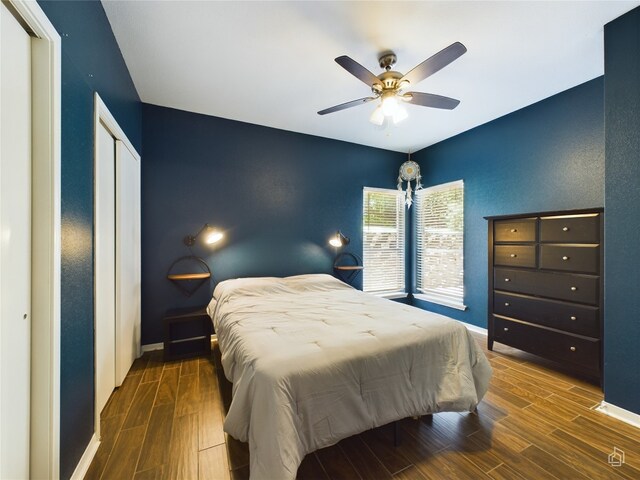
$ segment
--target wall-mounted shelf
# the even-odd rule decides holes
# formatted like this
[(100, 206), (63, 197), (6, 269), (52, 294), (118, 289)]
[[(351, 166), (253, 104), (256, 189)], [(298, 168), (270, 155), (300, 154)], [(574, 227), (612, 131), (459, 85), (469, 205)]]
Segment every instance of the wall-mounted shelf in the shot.
[(179, 281), (183, 280), (185, 281), (189, 280), (206, 279), (211, 277), (211, 274), (207, 272), (201, 273), (193, 273), (175, 274), (171, 274), (167, 275), (167, 279), (174, 281)]
[[(192, 256), (186, 256), (178, 259), (172, 263), (167, 273), (166, 278), (174, 284), (185, 296), (189, 297), (199, 288), (211, 278), (211, 272), (208, 266), (204, 260), (198, 257)], [(199, 268), (201, 271), (197, 271)]]
[(343, 252), (336, 256), (333, 267), (335, 276), (345, 282), (350, 284), (361, 272), (364, 268), (363, 263), (360, 257), (350, 252)]

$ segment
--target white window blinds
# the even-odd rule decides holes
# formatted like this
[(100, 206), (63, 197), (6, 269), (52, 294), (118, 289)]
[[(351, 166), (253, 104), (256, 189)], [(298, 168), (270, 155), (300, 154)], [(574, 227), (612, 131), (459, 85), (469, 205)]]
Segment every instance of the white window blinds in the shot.
[(463, 248), (464, 222), (463, 181), (461, 180), (416, 191), (416, 270), (418, 298), (453, 307), (463, 309), (464, 290), (463, 283)]
[(387, 295), (405, 292), (405, 217), (404, 196), (403, 192), (396, 190), (369, 188), (365, 187), (363, 193), (363, 261), (364, 269), (363, 288), (365, 292), (381, 295)]

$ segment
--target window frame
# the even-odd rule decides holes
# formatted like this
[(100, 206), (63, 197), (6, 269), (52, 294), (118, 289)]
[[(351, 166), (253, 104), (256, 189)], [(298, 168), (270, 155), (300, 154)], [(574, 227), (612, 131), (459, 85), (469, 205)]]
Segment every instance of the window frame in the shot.
[[(416, 192), (416, 198), (414, 203), (415, 211), (413, 218), (414, 227), (413, 238), (415, 244), (414, 251), (414, 259), (413, 266), (415, 274), (415, 283), (412, 295), (416, 299), (463, 311), (467, 309), (464, 301), (466, 293), (464, 285), (464, 235), (465, 231), (464, 216), (464, 179), (448, 182), (421, 189)], [(421, 269), (419, 263), (421, 256), (419, 250), (421, 246), (419, 233), (420, 219), (421, 214), (420, 209), (423, 199), (419, 198), (439, 191), (450, 189), (454, 187), (459, 187), (462, 191), (462, 210), (463, 222), (462, 226), (461, 265), (462, 270), (461, 281), (462, 294), (460, 298), (456, 298), (452, 295), (440, 294), (436, 292), (427, 292), (419, 290), (419, 277)]]
[[(370, 294), (389, 299), (406, 298), (408, 295), (407, 280), (406, 282), (407, 267), (406, 263), (407, 257), (407, 216), (404, 201), (404, 192), (394, 189), (371, 187), (363, 187), (362, 206), (362, 255), (364, 268), (363, 273), (363, 291)], [(400, 225), (396, 224), (398, 229), (398, 234), (401, 235), (401, 242), (397, 242), (401, 247), (401, 254), (400, 263), (402, 266), (402, 284), (398, 289), (380, 290), (366, 290), (366, 277), (371, 267), (367, 267), (366, 249), (366, 221), (367, 193), (376, 193), (393, 194), (396, 198), (397, 205), (402, 213), (401, 218)]]

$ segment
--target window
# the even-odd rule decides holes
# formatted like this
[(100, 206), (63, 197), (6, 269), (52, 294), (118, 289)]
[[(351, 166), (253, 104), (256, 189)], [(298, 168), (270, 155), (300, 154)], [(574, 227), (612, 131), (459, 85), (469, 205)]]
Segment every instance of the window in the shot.
[(405, 215), (404, 196), (403, 192), (396, 190), (369, 188), (365, 187), (363, 193), (363, 239), (364, 291), (370, 293), (388, 297), (405, 296)]
[(463, 261), (464, 210), (463, 205), (463, 181), (461, 180), (420, 190), (416, 194), (415, 208), (416, 222), (416, 283), (417, 291), (416, 298), (464, 310)]

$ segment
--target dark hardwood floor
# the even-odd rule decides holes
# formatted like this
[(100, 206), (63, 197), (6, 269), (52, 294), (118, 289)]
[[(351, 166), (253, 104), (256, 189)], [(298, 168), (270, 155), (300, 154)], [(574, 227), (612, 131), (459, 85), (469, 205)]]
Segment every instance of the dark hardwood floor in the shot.
[[(640, 478), (640, 430), (592, 410), (602, 399), (601, 389), (585, 381), (551, 369), (548, 363), (499, 344), (493, 353), (485, 351), (486, 337), (478, 335), (477, 340), (487, 354), (494, 369), (490, 390), (478, 408), (478, 413), (441, 413), (421, 419), (406, 419), (400, 422), (402, 443), (394, 448), (392, 426), (384, 426), (347, 439), (306, 456), (297, 476), (302, 479), (479, 479), (553, 479)], [(230, 399), (230, 386), (219, 368), (219, 350), (214, 348), (214, 356), (163, 364), (160, 352), (148, 353), (136, 361), (122, 386), (113, 393), (102, 414), (102, 441), (85, 479), (238, 479), (250, 476), (248, 446), (224, 434), (222, 427), (225, 409)], [(607, 459), (615, 446), (625, 452), (625, 463), (618, 467), (609, 466)]]

